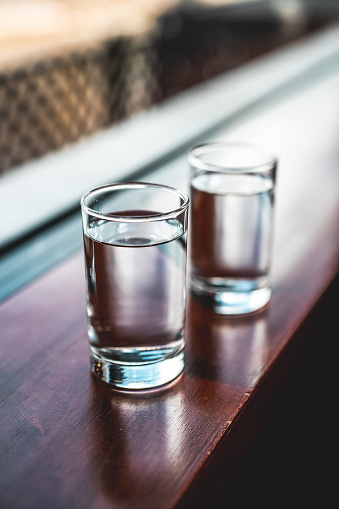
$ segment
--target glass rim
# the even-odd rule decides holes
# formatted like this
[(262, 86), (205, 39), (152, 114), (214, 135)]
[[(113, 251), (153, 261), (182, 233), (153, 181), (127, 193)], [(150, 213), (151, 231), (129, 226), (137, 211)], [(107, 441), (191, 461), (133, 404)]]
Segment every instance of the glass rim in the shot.
[[(265, 147), (260, 145), (244, 142), (234, 142), (212, 141), (199, 144), (189, 150), (187, 156), (190, 165), (201, 170), (219, 172), (228, 172), (233, 174), (250, 173), (259, 171), (264, 172), (276, 167), (278, 160), (276, 156)], [(218, 165), (202, 161), (198, 156), (203, 154), (229, 150), (230, 149), (241, 149), (239, 148), (249, 149), (255, 152), (260, 152), (267, 157), (267, 161), (261, 163), (250, 165), (242, 165), (238, 167), (234, 167), (233, 165)]]
[[(183, 192), (173, 187), (159, 184), (144, 182), (120, 182), (99, 186), (88, 191), (83, 195), (80, 201), (82, 211), (95, 217), (114, 222), (122, 222), (135, 223), (157, 221), (176, 217), (181, 213), (188, 209), (189, 203), (189, 197)], [(174, 194), (182, 199), (183, 202), (181, 206), (166, 212), (153, 213), (152, 215), (136, 216), (138, 217), (119, 215), (112, 215), (98, 211), (86, 205), (85, 201), (93, 194), (110, 189), (115, 190), (140, 189), (145, 189), (147, 188), (152, 188), (165, 191)]]

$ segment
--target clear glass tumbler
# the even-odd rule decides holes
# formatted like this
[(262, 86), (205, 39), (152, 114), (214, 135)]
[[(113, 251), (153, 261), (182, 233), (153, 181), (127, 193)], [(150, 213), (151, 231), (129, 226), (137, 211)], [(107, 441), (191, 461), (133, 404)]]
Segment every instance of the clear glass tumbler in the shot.
[(190, 168), (191, 201), (190, 248), (191, 265), (190, 284), (192, 292), (217, 313), (229, 315), (235, 315), (254, 312), (267, 304), (271, 296), (270, 272), (274, 205), (274, 193), (277, 163), (277, 159), (260, 147), (239, 143), (220, 143), (204, 143), (190, 150), (188, 157)]
[(189, 200), (185, 194), (173, 188), (149, 183), (120, 183), (97, 188), (84, 195), (81, 201), (83, 223), (87, 296), (88, 331), (90, 346), (91, 370), (101, 379), (117, 387), (128, 389), (142, 389), (155, 387), (171, 381), (180, 374), (184, 366), (184, 336), (186, 293), (185, 283), (186, 275), (186, 237)]

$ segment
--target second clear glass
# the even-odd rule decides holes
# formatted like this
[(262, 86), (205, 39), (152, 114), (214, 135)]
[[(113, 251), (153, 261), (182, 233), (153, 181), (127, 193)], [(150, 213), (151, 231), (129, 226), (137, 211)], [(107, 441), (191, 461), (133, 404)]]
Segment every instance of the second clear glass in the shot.
[(277, 161), (275, 157), (261, 147), (240, 143), (206, 143), (193, 148), (188, 155), (191, 172), (191, 221), (190, 228), (191, 276), (190, 283), (193, 293), (217, 313), (231, 315), (250, 313), (262, 308), (269, 302), (271, 295), (270, 273), (274, 207), (274, 196)]

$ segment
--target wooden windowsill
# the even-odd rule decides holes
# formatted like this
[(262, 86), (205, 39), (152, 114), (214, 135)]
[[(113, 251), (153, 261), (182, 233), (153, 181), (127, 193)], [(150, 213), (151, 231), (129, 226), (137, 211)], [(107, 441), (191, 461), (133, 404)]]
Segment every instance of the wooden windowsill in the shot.
[[(188, 295), (185, 370), (180, 379), (164, 390), (134, 395), (114, 391), (91, 375), (89, 369), (86, 321), (83, 252), (79, 251), (0, 305), (1, 439), (1, 457), (0, 497), (3, 508), (69, 507), (78, 508), (148, 508), (160, 509), (200, 507), (212, 507), (267, 415), (271, 406), (292, 375), (308, 336), (308, 321), (338, 274), (338, 226), (339, 204), (338, 187), (339, 77), (338, 69), (291, 94), (286, 93), (256, 110), (252, 110), (235, 125), (221, 125), (212, 135), (218, 139), (241, 137), (256, 142), (264, 142), (279, 152), (276, 221), (273, 263), (273, 296), (268, 308), (252, 316), (231, 319), (214, 315)], [(148, 175), (152, 179), (185, 187), (184, 153), (170, 164)]]

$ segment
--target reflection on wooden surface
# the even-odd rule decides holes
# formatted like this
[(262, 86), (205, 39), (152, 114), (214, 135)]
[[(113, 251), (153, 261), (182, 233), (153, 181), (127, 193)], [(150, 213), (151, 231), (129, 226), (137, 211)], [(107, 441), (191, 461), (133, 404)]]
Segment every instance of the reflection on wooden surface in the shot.
[(267, 362), (267, 358), (269, 351), (268, 342), (266, 309), (255, 314), (242, 317), (232, 317), (220, 316), (203, 307), (192, 297), (189, 303), (188, 324), (189, 332), (188, 347), (188, 362), (195, 374), (200, 377), (218, 381), (233, 387), (241, 387), (249, 390), (255, 383), (259, 373), (263, 371)]

